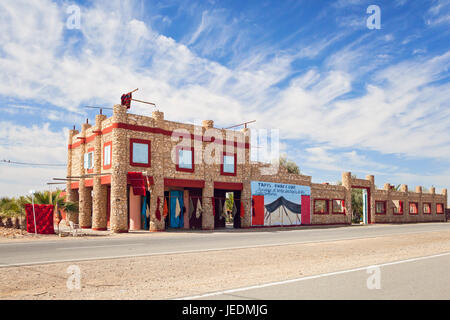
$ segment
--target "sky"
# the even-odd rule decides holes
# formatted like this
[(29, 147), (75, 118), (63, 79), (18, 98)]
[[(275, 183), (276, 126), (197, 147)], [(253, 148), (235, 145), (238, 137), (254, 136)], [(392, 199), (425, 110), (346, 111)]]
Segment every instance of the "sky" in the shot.
[[(408, 184), (411, 191), (418, 185), (440, 189), (450, 187), (450, 0), (413, 1), (409, 0), (370, 1), (360, 0), (314, 1), (310, 0), (282, 1), (214, 1), (136, 1), (100, 0), (94, 1), (0, 0), (0, 159), (62, 166), (39, 166), (0, 164), (0, 196), (12, 196), (46, 188), (52, 177), (64, 177), (67, 158), (67, 133), (75, 125), (78, 130), (87, 117), (92, 123), (98, 110), (83, 108), (87, 105), (109, 107), (120, 102), (120, 94), (139, 88), (134, 98), (155, 102), (168, 120), (197, 123), (205, 119), (213, 119), (217, 127), (229, 126), (246, 121), (257, 120), (249, 127), (257, 129), (279, 130), (281, 151), (298, 164), (302, 173), (308, 175), (317, 183), (339, 181), (343, 171), (349, 171), (361, 178), (372, 173), (379, 189), (386, 183)], [(366, 10), (373, 4), (380, 8), (380, 28), (368, 28), (367, 21), (374, 12)], [(154, 109), (136, 103), (130, 112), (149, 116)]]

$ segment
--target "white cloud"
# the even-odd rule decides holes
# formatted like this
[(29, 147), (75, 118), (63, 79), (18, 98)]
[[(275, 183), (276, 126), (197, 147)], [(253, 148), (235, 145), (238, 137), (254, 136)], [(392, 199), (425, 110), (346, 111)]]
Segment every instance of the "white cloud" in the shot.
[[(66, 131), (55, 131), (51, 130), (48, 123), (38, 126), (25, 127), (9, 122), (1, 121), (0, 126), (0, 160), (6, 160), (30, 163), (35, 164), (65, 164), (67, 161), (67, 135)], [(26, 194), (30, 189), (43, 190), (49, 187), (45, 184), (51, 181), (52, 177), (65, 177), (66, 173), (66, 166), (29, 166), (0, 163), (0, 193), (3, 195), (14, 196)]]

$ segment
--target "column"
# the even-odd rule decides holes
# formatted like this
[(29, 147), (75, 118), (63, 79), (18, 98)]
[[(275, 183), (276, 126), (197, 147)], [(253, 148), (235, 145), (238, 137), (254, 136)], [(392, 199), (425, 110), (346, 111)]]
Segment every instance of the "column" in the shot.
[(370, 187), (370, 197), (368, 205), (370, 209), (370, 223), (373, 224), (376, 222), (375, 207), (375, 184), (374, 175), (368, 175), (367, 177), (366, 175), (366, 180), (371, 182)]
[(209, 179), (207, 181), (205, 178), (205, 185), (202, 191), (203, 206), (202, 221), (202, 230), (214, 230), (214, 219), (212, 205), (212, 198), (214, 195), (214, 183), (211, 177), (209, 176), (208, 175)]
[(244, 155), (243, 159), (240, 159), (238, 150), (237, 165), (242, 168), (242, 175), (243, 189), (241, 193), (241, 198), (243, 202), (245, 211), (243, 220), (241, 218), (241, 227), (246, 228), (251, 227), (252, 223), (252, 211), (251, 188), (251, 176), (250, 153), (250, 148), (245, 148), (245, 145), (250, 145), (250, 129), (246, 128), (241, 129), (243, 137), (244, 149), (243, 147)]
[[(92, 224), (92, 200), (91, 189), (85, 186), (85, 178), (80, 178), (79, 185), (79, 223), (81, 228), (91, 228)], [(80, 148), (79, 159), (80, 166), (79, 173), (80, 177), (84, 176), (86, 171), (84, 167), (84, 155), (86, 151), (86, 145), (85, 141), (86, 137), (86, 131), (92, 126), (85, 122), (82, 126), (81, 137), (82, 137), (81, 142), (82, 141)]]
[(107, 186), (101, 184), (102, 159), (103, 150), (102, 145), (102, 135), (99, 133), (102, 129), (102, 123), (106, 118), (106, 116), (100, 114), (96, 116), (96, 121), (95, 128), (96, 134), (95, 138), (94, 161), (94, 173), (99, 175), (94, 176), (93, 187), (93, 205), (92, 230), (107, 230), (107, 205), (106, 201), (107, 195)]
[[(164, 206), (164, 156), (163, 152), (164, 148), (164, 140), (163, 136), (159, 134), (155, 134), (152, 143), (152, 163), (151, 163), (153, 174), (154, 184), (151, 188), (150, 207), (150, 223), (149, 230), (154, 232), (159, 231), (165, 231), (165, 222), (163, 214)], [(159, 111), (155, 111), (151, 114), (154, 121), (154, 126), (158, 128), (164, 128), (164, 113)], [(160, 216), (160, 220), (156, 216), (156, 212), (159, 208)], [(158, 204), (158, 198), (159, 200), (159, 207)]]
[[(342, 184), (345, 188), (345, 203), (346, 213), (347, 223), (350, 224), (352, 223), (352, 199), (351, 192), (352, 194), (351, 176), (351, 172), (343, 172), (342, 177)], [(313, 208), (313, 206), (310, 207)]]
[[(69, 135), (68, 144), (69, 145), (68, 150), (67, 173), (67, 177), (72, 177), (73, 155), (74, 153), (72, 148), (70, 147), (73, 143), (73, 137), (79, 133), (78, 130), (73, 129), (69, 131)], [(73, 181), (68, 180), (66, 184), (66, 192), (67, 196), (66, 197), (67, 201), (72, 202), (78, 203), (79, 199), (78, 198), (78, 193), (77, 191), (72, 189), (71, 185)], [(78, 223), (78, 214), (68, 212), (67, 215), (67, 219), (75, 223)]]
[[(120, 128), (113, 128), (112, 133), (112, 145), (113, 145), (111, 157), (112, 170), (111, 181), (111, 208), (110, 223), (111, 231), (117, 233), (128, 232), (127, 201), (127, 172), (129, 156), (128, 146), (129, 142), (127, 138), (126, 129)], [(122, 105), (114, 105), (113, 110), (113, 123), (127, 123), (127, 107)]]

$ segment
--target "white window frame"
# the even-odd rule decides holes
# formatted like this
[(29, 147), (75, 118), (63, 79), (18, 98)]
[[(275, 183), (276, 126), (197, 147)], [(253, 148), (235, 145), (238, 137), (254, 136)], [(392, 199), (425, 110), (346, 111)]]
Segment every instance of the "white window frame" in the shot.
[(109, 144), (104, 147), (104, 161), (103, 166), (107, 166), (111, 165), (111, 156), (112, 146), (113, 145)]
[[(178, 167), (182, 169), (187, 169), (192, 170), (193, 168), (192, 158), (193, 154), (193, 150), (191, 149), (179, 149), (178, 152), (179, 153), (178, 158), (179, 160)], [(186, 160), (189, 162), (184, 162)]]
[(84, 169), (89, 169), (87, 170), (93, 169), (94, 165), (94, 153), (92, 150), (91, 152), (85, 153), (84, 156)]

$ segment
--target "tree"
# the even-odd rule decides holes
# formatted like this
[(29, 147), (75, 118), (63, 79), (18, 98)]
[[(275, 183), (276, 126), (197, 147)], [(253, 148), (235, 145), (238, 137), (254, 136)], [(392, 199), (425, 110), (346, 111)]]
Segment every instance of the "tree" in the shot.
[[(351, 190), (352, 208), (352, 219), (354, 223), (359, 223), (361, 218), (363, 214), (363, 191), (364, 190), (355, 188)], [(337, 181), (336, 185), (342, 185), (342, 181)], [(352, 175), (352, 179), (356, 179), (357, 177), (356, 175)]]
[(280, 156), (279, 161), (280, 167), (282, 167), (286, 169), (288, 173), (295, 174), (301, 174), (300, 170), (298, 166), (294, 161), (287, 159), (287, 157), (285, 156)]
[(234, 194), (230, 192), (231, 193), (227, 193), (226, 198), (226, 208), (230, 211), (232, 211), (234, 202)]
[(10, 217), (16, 216), (22, 214), (23, 214), (24, 210), (23, 204), (15, 198), (4, 197), (0, 199), (0, 212), (3, 216)]

